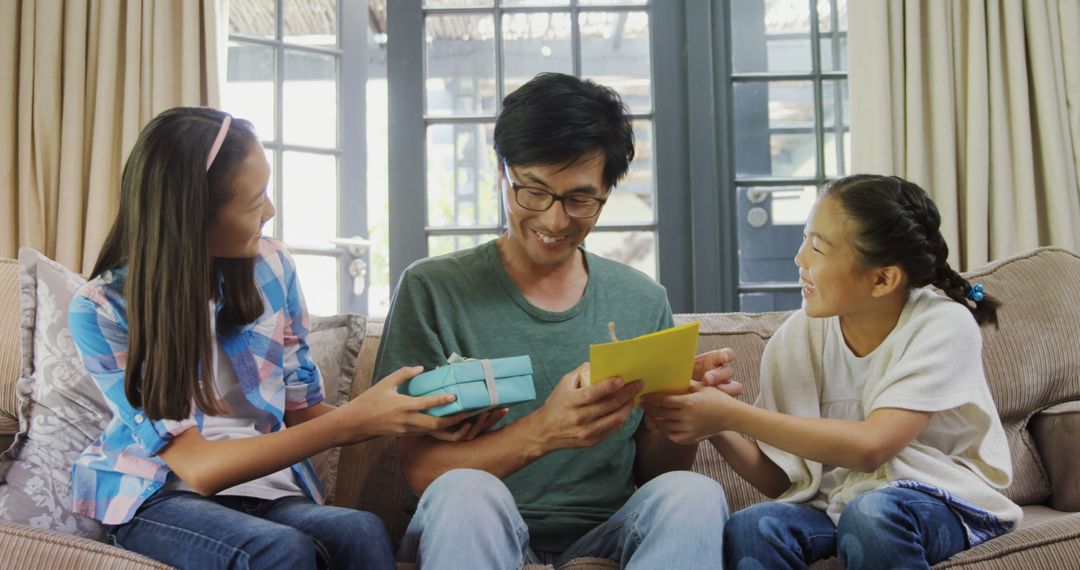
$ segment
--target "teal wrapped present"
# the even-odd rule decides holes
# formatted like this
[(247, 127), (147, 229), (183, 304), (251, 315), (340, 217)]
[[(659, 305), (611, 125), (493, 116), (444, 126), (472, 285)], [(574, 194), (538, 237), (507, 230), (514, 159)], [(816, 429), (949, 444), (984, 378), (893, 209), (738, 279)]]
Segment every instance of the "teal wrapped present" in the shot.
[(445, 394), (452, 394), (457, 397), (454, 402), (427, 410), (428, 415), (443, 416), (464, 412), (478, 412), (498, 407), (510, 406), (534, 400), (536, 396), (532, 375), (531, 359), (528, 355), (520, 356), (491, 359), (458, 361), (420, 374), (399, 387), (399, 392), (412, 396), (425, 396)]

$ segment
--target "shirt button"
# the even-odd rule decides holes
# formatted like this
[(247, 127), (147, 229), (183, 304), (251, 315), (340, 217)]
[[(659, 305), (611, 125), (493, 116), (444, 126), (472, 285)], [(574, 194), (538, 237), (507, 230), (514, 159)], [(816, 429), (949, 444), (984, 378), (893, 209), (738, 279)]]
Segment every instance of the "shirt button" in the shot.
[(141, 414), (136, 414), (134, 417), (134, 421), (138, 424), (142, 423), (144, 419), (143, 415)]

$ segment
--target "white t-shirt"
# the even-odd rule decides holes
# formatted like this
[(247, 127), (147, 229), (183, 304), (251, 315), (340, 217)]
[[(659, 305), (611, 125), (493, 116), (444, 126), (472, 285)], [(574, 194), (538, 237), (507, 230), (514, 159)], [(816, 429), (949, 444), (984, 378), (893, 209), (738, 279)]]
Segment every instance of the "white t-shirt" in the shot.
[[(257, 421), (270, 421), (266, 413), (253, 406), (244, 394), (229, 358), (217, 340), (215, 321), (217, 312), (215, 303), (211, 303), (211, 343), (214, 348), (213, 359), (215, 390), (227, 414), (219, 416), (205, 415), (201, 431), (204, 438), (211, 441), (238, 439), (262, 435), (255, 427)], [(296, 481), (291, 468), (287, 467), (274, 473), (221, 491), (217, 495), (244, 496), (272, 500), (287, 496), (304, 494)], [(193, 489), (172, 473), (165, 488), (192, 491)]]
[(861, 421), (878, 408), (898, 408), (935, 413), (927, 426), (906, 448), (871, 474), (813, 462), (758, 441), (759, 447), (786, 472), (792, 484), (779, 500), (807, 503), (827, 512), (836, 523), (844, 507), (859, 494), (900, 481), (913, 481), (947, 494), (1012, 526), (1022, 518), (1022, 510), (998, 491), (1011, 483), (1012, 467), (1006, 438), (981, 367), (982, 336), (968, 309), (925, 288), (912, 291), (893, 331), (872, 353), (858, 358), (845, 343), (838, 318), (808, 318), (802, 310), (793, 314), (768, 343), (762, 358), (761, 393), (755, 405), (793, 415)]

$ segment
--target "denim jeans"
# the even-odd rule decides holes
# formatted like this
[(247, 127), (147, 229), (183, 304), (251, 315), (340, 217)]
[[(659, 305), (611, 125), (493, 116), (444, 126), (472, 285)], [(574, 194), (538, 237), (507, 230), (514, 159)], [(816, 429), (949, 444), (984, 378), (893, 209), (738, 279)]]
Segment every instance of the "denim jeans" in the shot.
[(727, 502), (721, 486), (710, 478), (687, 471), (670, 472), (654, 479), (639, 489), (612, 517), (583, 536), (562, 553), (536, 552), (529, 547), (529, 532), (511, 494), (502, 481), (487, 472), (469, 469), (455, 469), (437, 478), (423, 494), (399, 550), (399, 561), (420, 563), (424, 570), (471, 568), (514, 569), (528, 563), (549, 563), (558, 566), (578, 557), (597, 557), (617, 560), (623, 568), (678, 570), (685, 569), (717, 568), (721, 565), (723, 528), (728, 516)]
[(966, 530), (959, 518), (943, 501), (916, 490), (896, 488), (881, 488), (861, 495), (846, 506), (836, 527), (824, 512), (803, 504), (783, 503), (762, 503), (734, 513), (725, 530), (725, 567), (737, 570), (788, 568), (806, 568), (813, 562), (836, 555), (848, 570), (888, 568), (926, 568), (968, 548)]
[(393, 569), (395, 565), (391, 543), (383, 521), (373, 514), (351, 509), (317, 505), (307, 496), (293, 496), (272, 500), (230, 496), (203, 497), (191, 491), (160, 491), (147, 500), (128, 523), (108, 527), (108, 535), (114, 544), (181, 569), (248, 569), (265, 568), (282, 569), (335, 568)]

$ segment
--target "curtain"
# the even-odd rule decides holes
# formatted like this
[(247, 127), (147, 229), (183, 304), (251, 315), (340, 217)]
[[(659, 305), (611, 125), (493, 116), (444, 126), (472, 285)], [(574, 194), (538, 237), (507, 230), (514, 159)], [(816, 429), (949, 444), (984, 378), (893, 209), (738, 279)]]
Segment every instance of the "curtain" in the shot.
[(942, 231), (950, 246), (950, 261), (963, 271), (1020, 251), (1047, 244), (1080, 250), (1080, 33), (1080, 3), (1075, 0), (886, 0), (849, 2), (849, 46), (853, 171), (900, 175), (919, 184), (929, 192), (942, 214)]
[(19, 246), (31, 246), (68, 267), (86, 273), (91, 269), (117, 210), (122, 165), (142, 127), (161, 110), (180, 105), (216, 105), (219, 98), (220, 7), (212, 0), (5, 0), (0, 3), (0, 257), (14, 257)]

